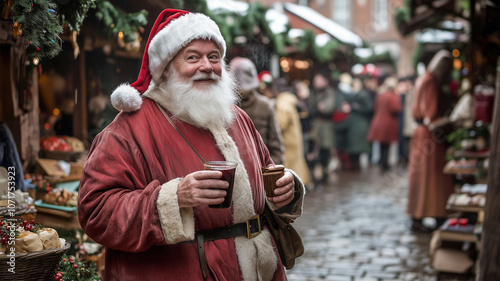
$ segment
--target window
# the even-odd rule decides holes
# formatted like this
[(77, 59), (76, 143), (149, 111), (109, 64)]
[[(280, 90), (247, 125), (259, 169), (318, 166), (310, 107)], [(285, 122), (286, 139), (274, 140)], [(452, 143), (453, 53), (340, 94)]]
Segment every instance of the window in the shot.
[(335, 0), (334, 2), (333, 19), (334, 21), (343, 26), (349, 29), (350, 27), (350, 1), (348, 0)]
[(387, 0), (374, 0), (373, 3), (374, 3), (373, 12), (373, 26), (375, 31), (385, 31), (389, 28), (388, 15), (389, 11), (388, 10), (388, 5)]

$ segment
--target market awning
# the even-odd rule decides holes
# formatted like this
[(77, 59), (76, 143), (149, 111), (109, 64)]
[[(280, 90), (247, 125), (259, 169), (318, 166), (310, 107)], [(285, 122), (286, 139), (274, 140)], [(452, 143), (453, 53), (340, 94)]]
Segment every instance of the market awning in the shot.
[(346, 44), (353, 45), (360, 48), (363, 44), (362, 38), (348, 29), (344, 27), (332, 20), (326, 17), (314, 10), (306, 6), (298, 5), (290, 3), (283, 3), (284, 9), (290, 13), (304, 20), (313, 25), (319, 29), (330, 35), (334, 38)]

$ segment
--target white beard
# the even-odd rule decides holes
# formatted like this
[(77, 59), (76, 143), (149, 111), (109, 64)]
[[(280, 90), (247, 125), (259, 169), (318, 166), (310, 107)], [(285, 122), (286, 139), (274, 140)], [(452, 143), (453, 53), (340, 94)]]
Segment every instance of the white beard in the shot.
[[(177, 118), (196, 126), (204, 128), (211, 128), (215, 126), (221, 126), (228, 127), (234, 120), (234, 106), (237, 102), (239, 98), (235, 90), (235, 80), (223, 66), (222, 73), (220, 77), (213, 73), (207, 74), (198, 74), (186, 81), (182, 81), (179, 77), (178, 73), (173, 67), (169, 66), (168, 71), (168, 77), (156, 87), (161, 93), (161, 101), (156, 100)], [(193, 88), (193, 82), (200, 79), (213, 79), (217, 83), (201, 88)]]

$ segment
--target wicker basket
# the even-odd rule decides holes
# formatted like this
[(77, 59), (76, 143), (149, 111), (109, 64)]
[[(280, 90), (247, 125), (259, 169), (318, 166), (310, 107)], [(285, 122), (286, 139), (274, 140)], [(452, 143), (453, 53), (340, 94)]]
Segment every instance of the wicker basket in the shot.
[(0, 255), (0, 280), (17, 280), (21, 281), (36, 280), (53, 280), (62, 257), (66, 253), (70, 246), (70, 243), (65, 243), (64, 247), (53, 249), (27, 253), (16, 253), (15, 258), (15, 274), (9, 271), (10, 266), (8, 263), (11, 259), (6, 255)]

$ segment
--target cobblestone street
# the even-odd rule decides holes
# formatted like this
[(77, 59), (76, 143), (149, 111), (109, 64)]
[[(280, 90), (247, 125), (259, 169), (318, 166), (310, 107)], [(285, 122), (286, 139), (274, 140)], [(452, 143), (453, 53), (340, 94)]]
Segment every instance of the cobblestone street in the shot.
[(430, 234), (415, 234), (409, 230), (410, 220), (405, 212), (407, 199), (407, 170), (394, 168), (391, 172), (381, 174), (377, 166), (369, 166), (358, 172), (344, 171), (332, 173), (328, 185), (321, 190), (309, 191), (306, 196), (303, 215), (294, 224), (302, 235), (305, 246), (305, 254), (297, 260), (294, 268), (287, 271), (289, 281), (314, 281), (318, 280), (359, 281), (399, 280), (410, 281), (437, 281), (437, 274), (429, 265), (428, 255)]

